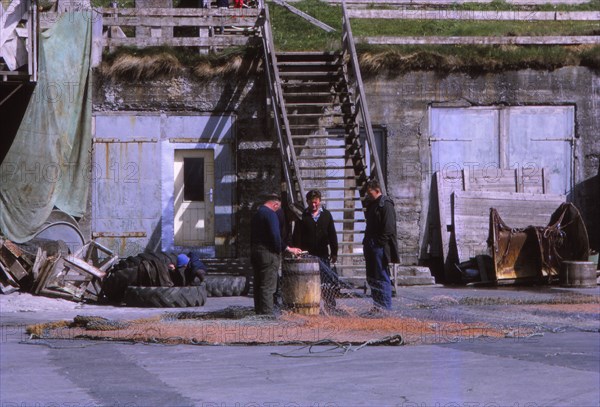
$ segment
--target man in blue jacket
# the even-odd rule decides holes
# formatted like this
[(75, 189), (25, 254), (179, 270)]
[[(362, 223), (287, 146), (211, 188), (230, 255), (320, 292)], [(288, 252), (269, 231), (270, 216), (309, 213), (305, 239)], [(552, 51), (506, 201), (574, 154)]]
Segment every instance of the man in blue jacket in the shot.
[(369, 180), (367, 184), (367, 197), (369, 201), (365, 215), (366, 221), (366, 227), (363, 242), (363, 251), (366, 263), (366, 269), (367, 281), (371, 289), (375, 310), (390, 310), (392, 305), (392, 293), (389, 269), (389, 263), (399, 263), (399, 257), (397, 243), (396, 216), (394, 204), (390, 197), (383, 195), (378, 180)]
[(264, 198), (263, 203), (253, 217), (251, 223), (251, 262), (254, 273), (254, 305), (256, 314), (274, 315), (274, 308), (273, 295), (276, 291), (278, 271), (280, 265), (282, 252), (286, 251), (298, 256), (301, 250), (297, 248), (289, 247), (282, 241), (279, 222), (276, 212), (281, 206), (281, 200), (277, 195), (271, 194)]

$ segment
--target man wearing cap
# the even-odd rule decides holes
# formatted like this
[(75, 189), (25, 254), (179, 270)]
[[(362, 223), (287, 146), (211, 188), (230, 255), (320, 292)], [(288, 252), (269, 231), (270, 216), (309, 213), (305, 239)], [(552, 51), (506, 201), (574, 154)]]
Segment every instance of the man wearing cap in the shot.
[(254, 273), (254, 305), (256, 314), (274, 315), (274, 308), (273, 295), (276, 291), (278, 271), (281, 259), (281, 254), (285, 251), (297, 255), (302, 251), (298, 248), (289, 247), (282, 241), (279, 222), (276, 212), (281, 206), (281, 201), (278, 195), (271, 194), (264, 197), (263, 203), (253, 217), (251, 223), (251, 261)]
[(177, 256), (177, 265), (170, 264), (169, 268), (171, 271), (171, 278), (175, 286), (186, 286), (199, 285), (204, 281), (206, 273), (206, 267), (200, 259), (199, 255), (192, 253), (188, 255), (182, 253)]

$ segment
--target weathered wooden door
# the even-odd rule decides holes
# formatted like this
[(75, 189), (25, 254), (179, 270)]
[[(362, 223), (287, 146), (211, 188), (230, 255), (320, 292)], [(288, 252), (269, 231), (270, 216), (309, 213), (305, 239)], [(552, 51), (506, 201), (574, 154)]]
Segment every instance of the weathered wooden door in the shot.
[(175, 150), (174, 165), (174, 241), (177, 246), (199, 246), (214, 245), (214, 154), (213, 150), (195, 150)]

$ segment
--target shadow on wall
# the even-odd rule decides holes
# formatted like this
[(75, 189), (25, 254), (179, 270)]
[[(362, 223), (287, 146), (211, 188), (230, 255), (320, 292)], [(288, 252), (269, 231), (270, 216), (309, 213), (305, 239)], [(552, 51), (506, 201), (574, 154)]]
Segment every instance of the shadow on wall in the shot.
[(446, 276), (444, 271), (443, 246), (441, 238), (442, 231), (442, 227), (440, 219), (436, 173), (431, 178), (429, 197), (429, 205), (425, 221), (427, 226), (423, 236), (423, 240), (421, 244), (420, 261), (420, 265), (428, 267), (435, 279), (436, 283), (448, 283), (450, 279)]
[(585, 223), (586, 228), (588, 233), (590, 249), (600, 252), (600, 207), (598, 203), (600, 202), (600, 167), (599, 165), (598, 174), (576, 185), (568, 198), (579, 210)]

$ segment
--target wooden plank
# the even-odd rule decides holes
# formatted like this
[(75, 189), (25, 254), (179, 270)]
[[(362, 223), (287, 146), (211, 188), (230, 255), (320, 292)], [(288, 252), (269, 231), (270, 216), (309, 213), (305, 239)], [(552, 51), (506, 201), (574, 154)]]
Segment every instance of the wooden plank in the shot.
[(104, 38), (103, 45), (111, 47), (124, 46), (141, 47), (166, 45), (167, 46), (214, 46), (218, 47), (237, 46), (247, 45), (254, 37), (250, 37), (239, 35), (227, 35), (227, 36), (178, 38), (154, 38), (150, 37), (140, 38)]
[(489, 231), (489, 218), (490, 208), (494, 207), (508, 226), (515, 228), (523, 228), (531, 225), (536, 226), (546, 226), (550, 220), (552, 213), (566, 200), (566, 196), (562, 195), (518, 193), (462, 192), (456, 190), (453, 194), (453, 225), (459, 262), (465, 261), (478, 255), (488, 254), (487, 239)]
[[(221, 16), (235, 16), (256, 17), (260, 16), (261, 10), (257, 8), (173, 8), (100, 8), (99, 10), (105, 17), (112, 16), (125, 16), (144, 17), (153, 16), (176, 17), (198, 17)], [(47, 13), (40, 13), (42, 16)]]
[(600, 11), (573, 11), (569, 12), (547, 11), (481, 11), (459, 10), (362, 10), (353, 9), (348, 11), (349, 18), (358, 19), (376, 19), (421, 20), (477, 20), (500, 21), (595, 21), (600, 20)]
[(40, 272), (47, 259), (47, 252), (38, 247), (34, 264), (32, 268), (32, 271), (33, 281), (37, 280), (40, 274)]
[(510, 37), (478, 36), (408, 36), (404, 37), (357, 37), (357, 42), (378, 45), (479, 45), (565, 45), (596, 44), (600, 44), (600, 36), (532, 36)]
[[(434, 174), (437, 189), (438, 209), (440, 224), (441, 255), (445, 262), (450, 251), (449, 245), (451, 240), (454, 226), (452, 215), (452, 193), (467, 190), (473, 193), (479, 192), (488, 193), (495, 191), (493, 197), (497, 193), (516, 193), (518, 189), (518, 183), (526, 181), (526, 192), (530, 192), (529, 195), (523, 194), (521, 199), (525, 199), (533, 193), (542, 193), (548, 190), (543, 185), (546, 179), (542, 176), (528, 176), (514, 169), (502, 169), (490, 167), (482, 168), (467, 167), (461, 171), (439, 171)], [(495, 200), (487, 204), (493, 206), (492, 202), (496, 205), (501, 204)], [(545, 174), (542, 168), (540, 175)], [(489, 216), (488, 211), (483, 216)]]
[[(450, 1), (446, 0), (345, 0), (346, 5), (347, 7), (379, 5), (384, 6), (416, 5), (443, 6), (447, 6), (451, 7), (457, 4), (473, 3), (478, 4), (488, 4), (498, 0), (454, 0)], [(575, 5), (590, 3), (590, 0), (504, 0), (507, 4), (532, 6), (535, 5), (544, 5), (549, 4), (558, 5), (560, 4)], [(341, 4), (344, 0), (322, 0), (327, 3), (334, 4)]]
[(128, 26), (151, 27), (170, 27), (191, 26), (204, 27), (219, 26), (254, 27), (257, 23), (256, 17), (248, 17), (244, 16), (238, 17), (219, 16), (197, 17), (183, 17), (179, 18), (161, 17), (156, 17), (150, 16), (142, 19), (136, 16), (128, 16), (126, 17), (104, 17), (103, 22), (103, 26)]

